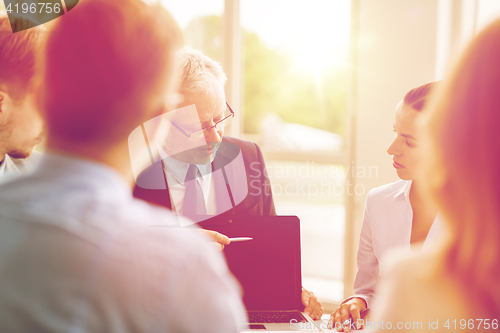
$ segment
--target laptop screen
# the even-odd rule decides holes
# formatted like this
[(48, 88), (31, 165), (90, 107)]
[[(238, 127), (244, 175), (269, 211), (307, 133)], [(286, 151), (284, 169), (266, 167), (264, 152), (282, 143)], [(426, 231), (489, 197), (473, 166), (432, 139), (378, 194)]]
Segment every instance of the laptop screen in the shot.
[(217, 231), (230, 237), (250, 237), (254, 240), (232, 243), (224, 248), (224, 252), (229, 268), (240, 283), (243, 289), (243, 300), (247, 310), (302, 310), (301, 301), (300, 221), (296, 216), (248, 216), (244, 217), (232, 216), (217, 216), (198, 224), (206, 229)]

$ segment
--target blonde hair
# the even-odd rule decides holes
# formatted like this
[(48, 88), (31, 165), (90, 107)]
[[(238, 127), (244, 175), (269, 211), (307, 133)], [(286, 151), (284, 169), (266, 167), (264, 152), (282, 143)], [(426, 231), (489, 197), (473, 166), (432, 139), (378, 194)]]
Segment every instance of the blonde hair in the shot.
[(434, 103), (429, 125), (433, 149), (433, 159), (427, 175), (430, 182), (430, 188), (437, 203), (449, 226), (451, 232), (443, 253), (443, 268), (448, 276), (460, 282), (472, 308), (481, 309), (487, 318), (498, 318), (500, 314), (500, 216), (500, 139), (498, 135), (500, 124), (500, 19), (483, 31), (474, 39), (460, 59), (451, 76), (444, 83), (437, 99)]

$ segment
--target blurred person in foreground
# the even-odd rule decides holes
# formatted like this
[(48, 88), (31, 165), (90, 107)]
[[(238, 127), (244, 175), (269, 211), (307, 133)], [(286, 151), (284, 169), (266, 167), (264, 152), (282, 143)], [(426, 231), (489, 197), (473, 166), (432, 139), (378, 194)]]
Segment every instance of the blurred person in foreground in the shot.
[(428, 124), (430, 141), (428, 147), (430, 160), (426, 175), (430, 194), (437, 204), (446, 222), (447, 234), (435, 247), (409, 257), (395, 258), (392, 267), (381, 283), (379, 303), (374, 306), (372, 322), (396, 323), (414, 323), (408, 331), (433, 331), (462, 332), (466, 329), (472, 332), (490, 332), (499, 330), (500, 308), (500, 142), (498, 136), (500, 117), (498, 98), (500, 86), (500, 20), (497, 20), (477, 35), (462, 55), (435, 100), (428, 108), (430, 118)]
[(35, 58), (39, 56), (42, 37), (44, 33), (43, 28), (37, 27), (15, 33), (11, 32), (33, 25), (28, 19), (11, 15), (12, 26), (8, 17), (0, 14), (0, 180), (5, 176), (12, 176), (20, 174), (28, 169), (32, 169), (39, 160), (41, 155), (34, 151), (34, 147), (43, 140), (43, 122), (35, 104)]
[[(138, 177), (134, 193), (136, 197), (170, 209), (195, 221), (217, 215), (261, 216), (276, 215), (275, 207), (262, 153), (257, 144), (224, 135), (224, 129), (235, 115), (226, 101), (224, 90), (226, 76), (221, 65), (199, 51), (186, 47), (177, 52), (177, 60), (181, 74), (180, 93), (183, 99), (177, 109), (166, 114), (170, 125), (166, 139), (160, 146), (161, 157)], [(323, 307), (315, 294), (303, 288), (301, 297), (305, 312), (314, 319), (320, 319), (323, 313)], [(228, 237), (217, 232), (206, 230), (208, 234), (223, 247), (230, 243)]]
[[(403, 247), (409, 249), (419, 245), (426, 247), (442, 233), (442, 223), (436, 219), (437, 209), (428, 199), (427, 194), (424, 189), (425, 181), (422, 177), (423, 162), (427, 153), (424, 146), (426, 133), (420, 128), (419, 123), (424, 116), (422, 111), (431, 97), (432, 93), (440, 83), (435, 81), (409, 90), (397, 105), (394, 123), (394, 130), (396, 137), (388, 148), (387, 153), (393, 156), (393, 165), (400, 180), (371, 190), (367, 196), (357, 256), (358, 269), (354, 284), (354, 295), (346, 298), (332, 314), (330, 319), (331, 325), (339, 331), (349, 332), (351, 328), (355, 327), (363, 312), (371, 307), (376, 297), (375, 288), (381, 274), (381, 268), (386, 262), (384, 256), (387, 252), (396, 247)], [(351, 322), (345, 322), (352, 317)], [(359, 329), (363, 326), (360, 321)]]
[[(165, 97), (176, 89), (174, 54), (182, 42), (180, 29), (166, 11), (138, 0), (86, 0), (57, 20), (47, 39), (44, 60), (43, 84), (39, 86), (38, 100), (48, 128), (47, 151), (37, 169), (30, 175), (11, 180), (0, 186), (0, 332), (238, 332), (246, 319), (239, 288), (222, 258), (199, 233), (178, 227), (178, 219), (167, 210), (132, 198), (133, 177), (130, 162), (143, 166), (148, 156), (137, 155), (135, 145), (130, 146), (130, 159), (128, 137), (132, 130), (145, 121), (167, 111)], [(149, 228), (159, 220), (172, 228)]]

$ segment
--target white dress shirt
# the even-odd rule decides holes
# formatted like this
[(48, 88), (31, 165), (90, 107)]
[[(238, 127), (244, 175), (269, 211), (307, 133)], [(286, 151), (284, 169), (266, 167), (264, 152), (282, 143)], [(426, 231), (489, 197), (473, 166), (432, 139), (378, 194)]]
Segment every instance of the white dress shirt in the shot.
[[(364, 298), (369, 308), (374, 296), (374, 291), (379, 276), (384, 269), (384, 256), (388, 250), (399, 247), (404, 251), (411, 252), (410, 242), (411, 236), (413, 213), (409, 197), (411, 181), (399, 180), (399, 181), (372, 189), (367, 196), (357, 256), (357, 263), (358, 269), (354, 284), (354, 295), (345, 299), (342, 304), (354, 297)], [(423, 246), (425, 247), (441, 233), (442, 224), (437, 217), (430, 229)]]
[[(238, 285), (228, 270), (223, 258), (197, 230), (176, 227), (182, 217), (175, 217), (167, 210), (133, 198), (130, 186), (116, 171), (101, 164), (54, 154), (47, 154), (33, 174), (7, 181), (0, 186), (0, 332), (238, 332), (245, 320), (245, 314)], [(162, 223), (164, 227), (158, 228), (148, 227)]]
[(37, 166), (41, 159), (42, 155), (37, 151), (33, 151), (29, 157), (23, 159), (21, 158), (17, 159), (13, 158), (6, 154), (3, 161), (0, 164), (0, 180), (4, 181), (9, 178), (21, 175), (22, 173), (26, 173), (30, 172)]
[[(171, 157), (169, 157), (162, 160), (164, 161), (166, 174), (172, 206), (172, 211), (176, 212), (180, 214), (184, 214), (183, 207), (186, 188), (186, 175), (190, 164), (182, 162)], [(199, 171), (199, 177), (193, 180), (187, 180), (190, 181), (195, 181), (200, 183), (205, 203), (206, 210), (208, 215), (217, 215), (217, 206), (215, 198), (215, 187), (212, 181), (212, 165), (209, 163), (204, 165), (196, 165)]]
[(8, 155), (5, 155), (5, 157), (0, 163), (0, 178), (4, 175), (6, 166), (6, 158), (8, 158)]

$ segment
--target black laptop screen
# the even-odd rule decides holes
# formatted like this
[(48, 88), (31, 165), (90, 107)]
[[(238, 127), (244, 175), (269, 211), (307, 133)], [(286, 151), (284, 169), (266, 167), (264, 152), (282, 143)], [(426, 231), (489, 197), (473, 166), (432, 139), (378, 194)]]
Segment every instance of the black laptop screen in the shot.
[(200, 223), (203, 228), (217, 231), (230, 237), (253, 237), (252, 241), (236, 242), (225, 247), (224, 252), (229, 268), (240, 283), (243, 289), (243, 300), (247, 310), (302, 310), (300, 298), (301, 292), (300, 234), (299, 220), (296, 216), (248, 217), (220, 216)]

